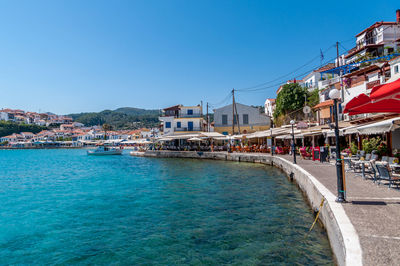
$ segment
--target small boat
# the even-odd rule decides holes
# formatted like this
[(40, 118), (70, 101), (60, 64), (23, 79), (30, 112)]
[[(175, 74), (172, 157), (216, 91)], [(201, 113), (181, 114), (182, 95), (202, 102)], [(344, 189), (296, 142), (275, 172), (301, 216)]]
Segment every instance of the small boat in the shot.
[(87, 154), (90, 155), (121, 155), (122, 153), (122, 149), (117, 148), (113, 147), (110, 147), (103, 145), (99, 146), (98, 147), (98, 148), (94, 150), (87, 151)]

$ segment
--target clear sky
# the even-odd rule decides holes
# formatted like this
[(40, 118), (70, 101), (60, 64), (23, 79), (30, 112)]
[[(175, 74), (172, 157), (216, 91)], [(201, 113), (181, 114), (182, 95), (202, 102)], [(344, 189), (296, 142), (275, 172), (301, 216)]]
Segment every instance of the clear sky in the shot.
[[(2, 1), (0, 3), (0, 108), (16, 108), (33, 111), (49, 111), (61, 114), (117, 108), (126, 106), (153, 109), (161, 108), (176, 104), (193, 105), (203, 102), (225, 104), (224, 100), (232, 88), (241, 89), (273, 80), (267, 87), (301, 74), (320, 64), (320, 48), (324, 51), (325, 60), (332, 59), (337, 51), (332, 46), (337, 41), (342, 42), (341, 52), (354, 47), (354, 35), (377, 21), (395, 21), (395, 12), (400, 6), (400, 1), (268, 1), (178, 0), (104, 1), (94, 0)], [(266, 98), (274, 98), (278, 85), (256, 93), (238, 93), (237, 101), (245, 104), (262, 105)], [(313, 59), (311, 63), (294, 73), (289, 73)]]

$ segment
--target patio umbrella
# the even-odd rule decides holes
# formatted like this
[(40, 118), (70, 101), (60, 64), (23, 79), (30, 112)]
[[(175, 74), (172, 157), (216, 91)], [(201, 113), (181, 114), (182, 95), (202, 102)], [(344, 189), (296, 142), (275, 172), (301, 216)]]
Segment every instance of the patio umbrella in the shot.
[(371, 92), (370, 97), (372, 101), (376, 101), (384, 99), (396, 99), (400, 100), (400, 79), (396, 80), (396, 81), (380, 85), (374, 87)]
[(400, 113), (400, 79), (397, 81), (381, 85), (375, 86), (372, 90), (370, 96), (362, 94), (354, 98), (348, 103), (347, 103), (343, 113), (349, 113), (349, 115), (353, 115), (367, 113)]
[(345, 107), (344, 112), (345, 113), (355, 112), (356, 109), (361, 107), (371, 102), (370, 98), (365, 94), (361, 94), (355, 97), (347, 103)]

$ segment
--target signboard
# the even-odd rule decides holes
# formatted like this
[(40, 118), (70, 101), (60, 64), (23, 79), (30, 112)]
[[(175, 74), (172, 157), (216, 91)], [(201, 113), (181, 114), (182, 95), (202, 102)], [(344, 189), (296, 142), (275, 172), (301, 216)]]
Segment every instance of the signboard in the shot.
[(312, 152), (312, 157), (313, 161), (320, 160), (320, 151), (319, 147), (313, 147)]
[(268, 147), (272, 146), (272, 140), (269, 136), (269, 138), (267, 138), (267, 145)]

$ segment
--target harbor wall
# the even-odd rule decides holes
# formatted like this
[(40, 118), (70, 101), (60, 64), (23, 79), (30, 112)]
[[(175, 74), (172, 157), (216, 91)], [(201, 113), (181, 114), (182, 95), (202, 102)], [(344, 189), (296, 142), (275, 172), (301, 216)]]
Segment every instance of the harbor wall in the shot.
[(289, 178), (297, 183), (300, 188), (305, 194), (314, 212), (319, 210), (322, 199), (324, 199), (324, 204), (319, 215), (319, 219), (325, 226), (333, 253), (339, 265), (362, 265), (362, 252), (358, 236), (356, 231), (345, 212), (343, 206), (335, 201), (335, 195), (331, 192), (313, 176), (302, 168), (283, 158), (278, 156), (272, 156), (268, 154), (235, 153), (217, 152), (174, 151), (173, 151), (148, 151), (144, 152), (132, 152), (131, 154), (135, 156), (153, 157), (160, 158), (178, 158), (207, 159), (259, 163), (276, 166), (286, 173)]

